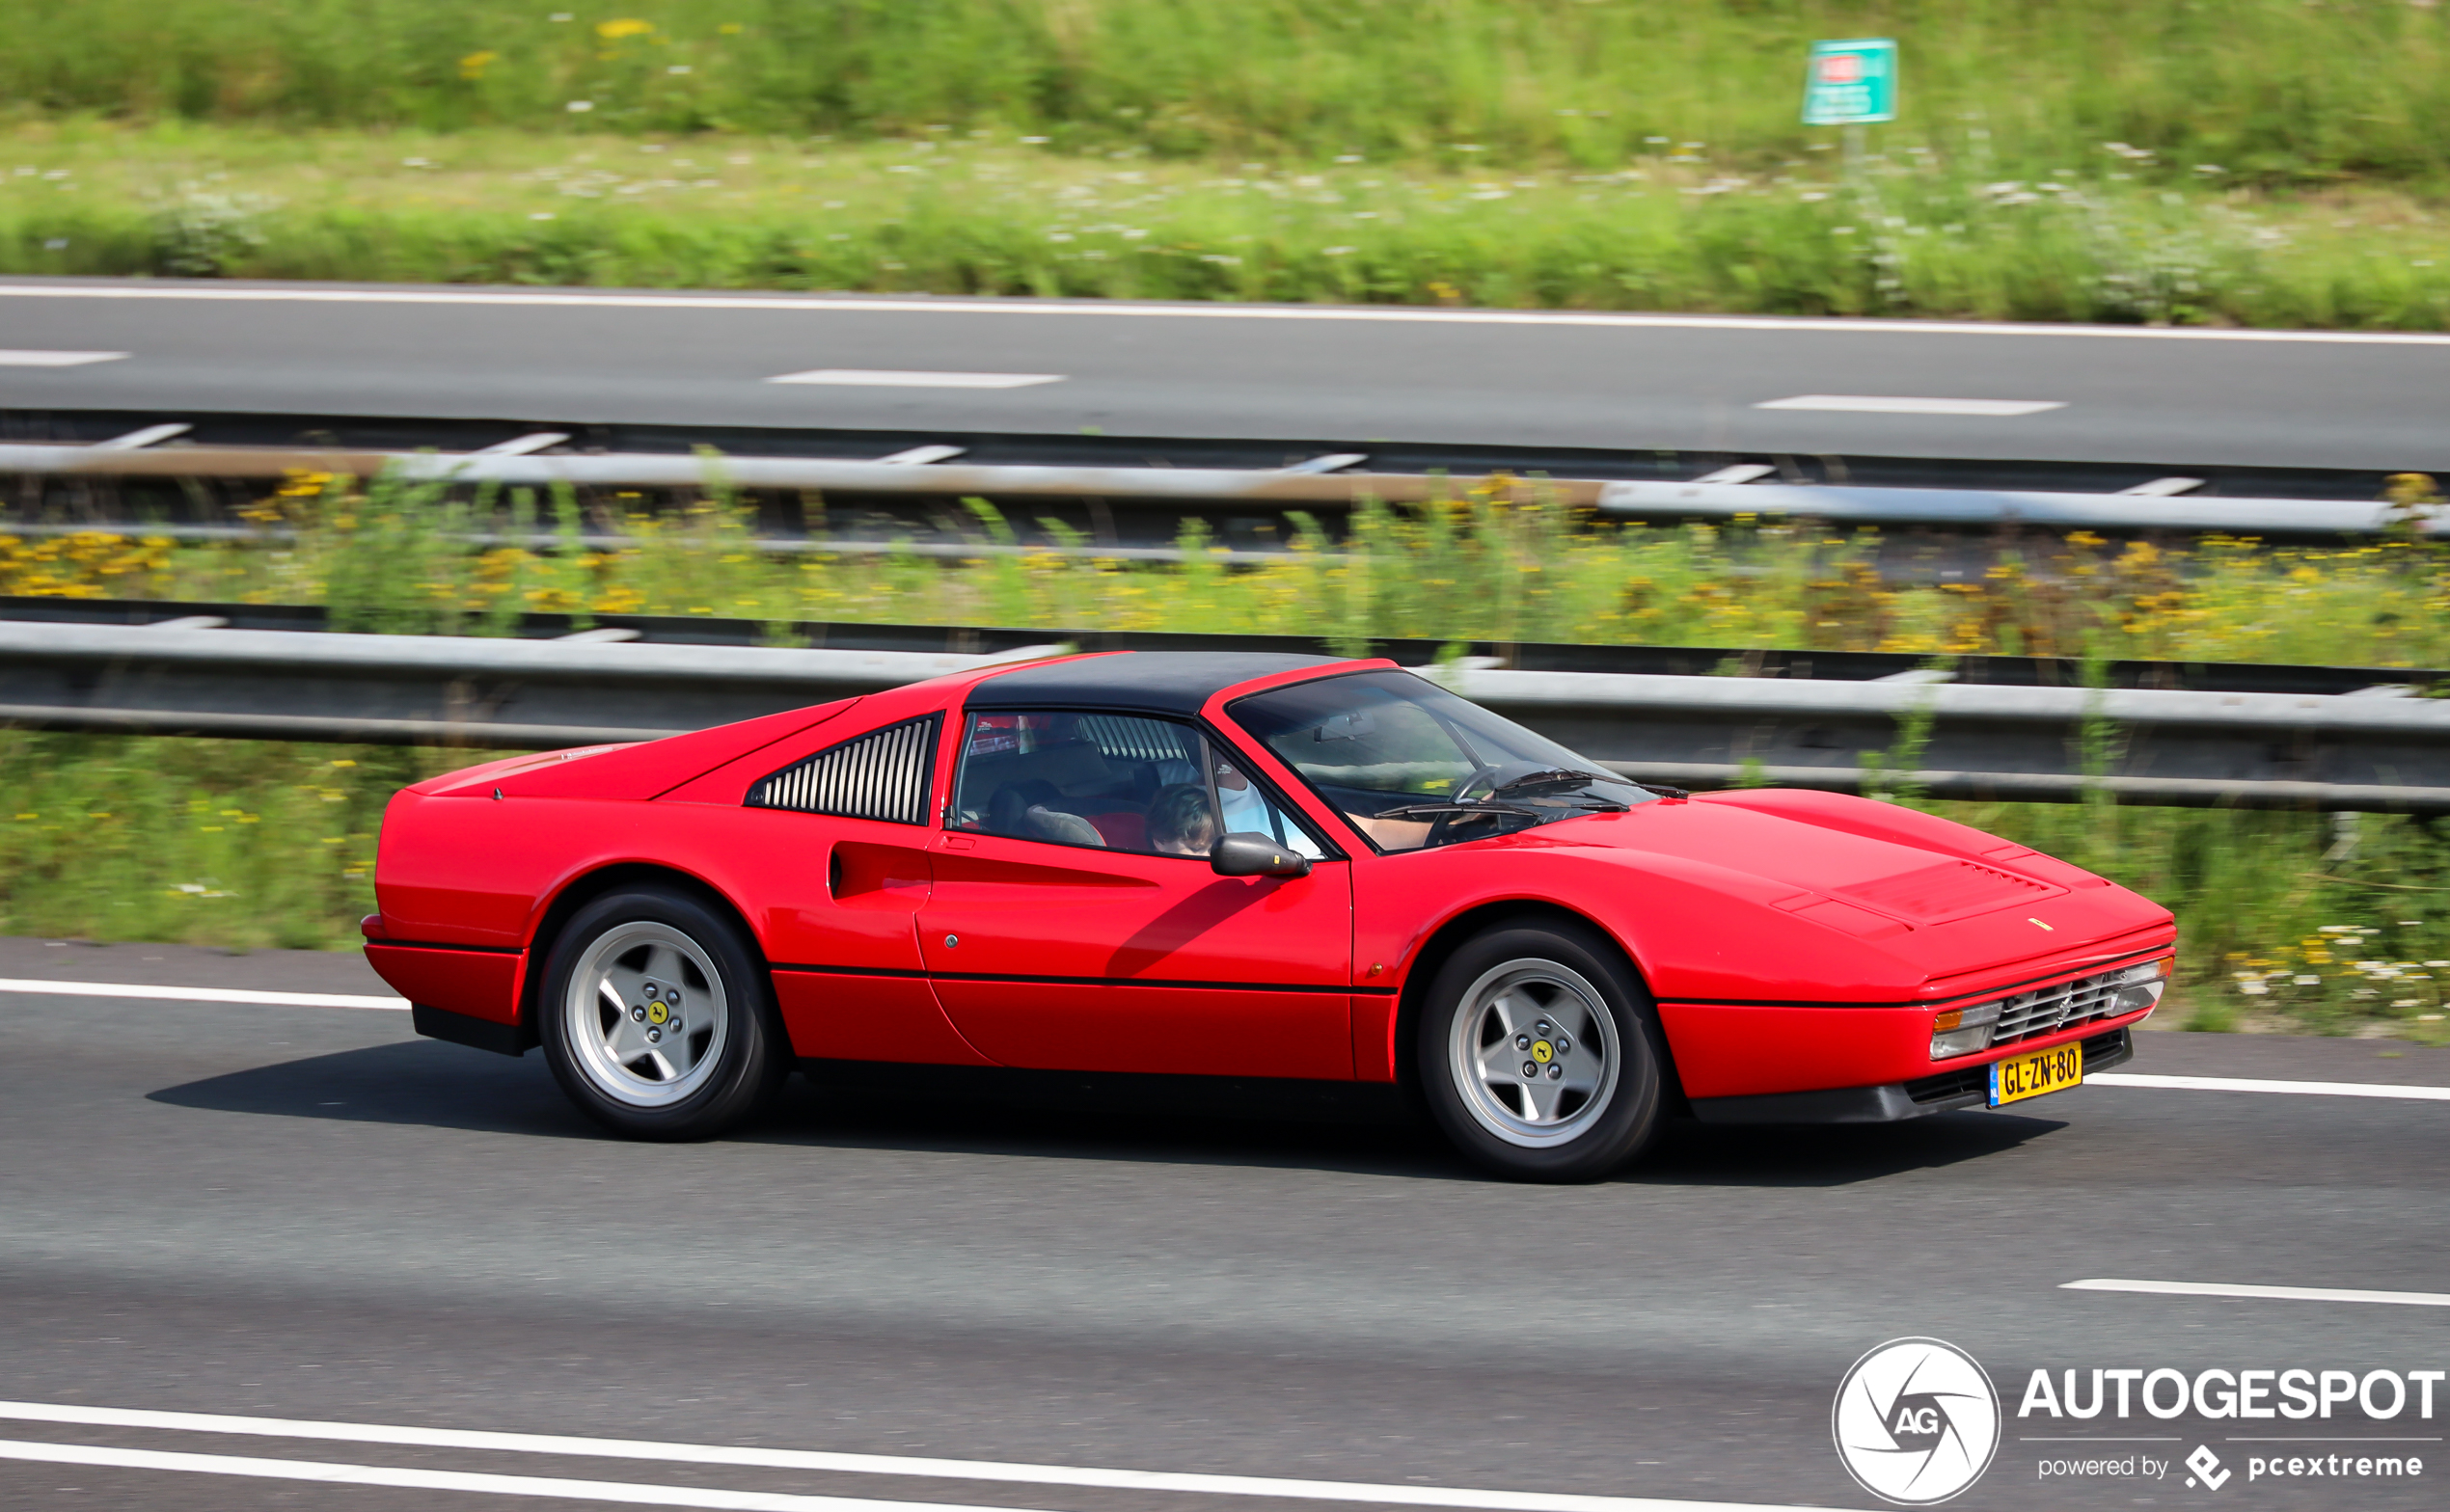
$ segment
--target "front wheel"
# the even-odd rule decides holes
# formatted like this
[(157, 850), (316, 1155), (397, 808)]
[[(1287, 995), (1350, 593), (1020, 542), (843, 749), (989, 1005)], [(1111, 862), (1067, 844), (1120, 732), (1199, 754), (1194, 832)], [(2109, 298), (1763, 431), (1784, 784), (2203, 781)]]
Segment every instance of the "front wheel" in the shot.
[(1499, 927), (1467, 941), (1440, 967), (1428, 991), (1416, 1032), (1417, 1067), (1429, 1111), (1450, 1141), (1464, 1154), (1501, 1175), (1519, 1180), (1562, 1182), (1597, 1180), (1632, 1158), (1654, 1136), (1662, 1114), (1663, 1058), (1647, 993), (1605, 941), (1571, 926), (1540, 924)]
[(711, 1138), (753, 1116), (771, 1101), (791, 1066), (761, 962), (736, 923), (678, 889), (641, 888), (612, 893), (584, 905), (563, 929), (550, 954), (541, 1002), (540, 1040), (556, 1078), (580, 1109), (610, 1129), (635, 1139), (680, 1140)]

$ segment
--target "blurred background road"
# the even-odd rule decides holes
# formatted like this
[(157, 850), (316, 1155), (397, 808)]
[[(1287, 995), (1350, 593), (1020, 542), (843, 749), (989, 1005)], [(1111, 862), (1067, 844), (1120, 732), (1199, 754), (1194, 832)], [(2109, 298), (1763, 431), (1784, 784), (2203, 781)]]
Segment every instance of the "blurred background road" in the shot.
[(801, 426), (1234, 439), (1282, 437), (1518, 446), (2390, 470), (2450, 468), (2450, 337), (1394, 309), (567, 291), (17, 280), (0, 288), (0, 407), (463, 418), (567, 422)]
[[(1846, 1366), (1886, 1338), (1935, 1334), (1974, 1353), (2012, 1405), (2034, 1365), (2438, 1367), (2450, 1311), (2429, 1307), (2068, 1292), (2068, 1280), (2115, 1277), (2439, 1291), (2450, 1219), (2450, 1103), (2088, 1087), (2006, 1113), (1959, 1113), (1906, 1125), (1806, 1132), (1677, 1129), (1649, 1160), (1609, 1184), (1542, 1190), (1480, 1180), (1425, 1133), (1357, 1104), (1295, 1118), (1233, 1117), (1234, 1102), (1154, 1113), (1104, 1088), (830, 1094), (798, 1083), (782, 1115), (738, 1140), (660, 1148), (606, 1140), (569, 1109), (542, 1066), (414, 1039), (399, 1012), (50, 994), (40, 981), (129, 982), (283, 993), (381, 993), (350, 956), (0, 942), (0, 1047), (14, 1074), (0, 1112), (0, 1346), (10, 1397), (50, 1403), (985, 1460), (1746, 1503), (1870, 1506), (1830, 1451), (1828, 1406)], [(1244, 1498), (733, 1468), (0, 1420), (0, 1438), (213, 1454), (1092, 1512), (1253, 1504)], [(0, 1502), (14, 1507), (479, 1506), (485, 1497), (0, 1460)], [(2133, 1070), (2447, 1086), (2450, 1051), (2354, 1040), (2148, 1034)], [(2177, 1486), (2042, 1485), (2014, 1417), (1997, 1465), (1960, 1506), (2063, 1509), (2194, 1499)], [(2360, 1508), (2438, 1506), (2433, 1478), (2355, 1495)], [(2441, 1420), (2328, 1427), (2328, 1433), (2439, 1436)], [(2125, 1434), (2218, 1434), (2191, 1421), (2123, 1425)]]

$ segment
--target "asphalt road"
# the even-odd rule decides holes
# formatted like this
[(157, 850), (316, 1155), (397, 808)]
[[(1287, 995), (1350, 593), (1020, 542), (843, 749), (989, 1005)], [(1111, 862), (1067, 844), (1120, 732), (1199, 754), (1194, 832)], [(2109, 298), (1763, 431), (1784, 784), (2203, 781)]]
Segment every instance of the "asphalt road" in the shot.
[[(2056, 1435), (2159, 1439), (2113, 1448), (2175, 1461), (2207, 1444), (2232, 1476), (2219, 1494), (2165, 1480), (2039, 1480), (2053, 1426), (2012, 1416), (2033, 1367), (2413, 1369), (2450, 1366), (2450, 1308), (2065, 1291), (2066, 1281), (2102, 1277), (2445, 1292), (2450, 1273), (2450, 1102), (2085, 1087), (2012, 1111), (1818, 1133), (1679, 1129), (1647, 1164), (1597, 1187), (1535, 1190), (1482, 1181), (1403, 1124), (1114, 1112), (1093, 1092), (1049, 1104), (795, 1091), (771, 1124), (718, 1144), (652, 1148), (600, 1138), (562, 1102), (542, 1066), (415, 1039), (399, 1012), (68, 995), (0, 989), (0, 1395), (18, 1402), (1028, 1463), (1746, 1503), (1873, 1507), (1832, 1452), (1830, 1402), (1848, 1364), (1884, 1339), (1932, 1334), (1978, 1357), (2009, 1405), (2005, 1444), (1963, 1508), (2441, 1506), (2450, 1390), (2433, 1418), (2268, 1424), (2147, 1419), (2057, 1423)], [(1273, 1512), (1303, 1499), (614, 1458), (28, 1420), (0, 1405), (0, 1441), (280, 1460), (1078, 1512)], [(0, 1506), (389, 1509), (564, 1505), (564, 1499), (0, 1458)], [(0, 942), (0, 978), (327, 992), (382, 991), (352, 958)], [(2450, 1053), (2353, 1042), (2150, 1035), (2133, 1070), (2450, 1086)], [(2249, 1484), (2238, 1434), (2423, 1438), (2424, 1475), (2396, 1483)]]
[[(0, 365), (0, 409), (94, 408), (972, 431), (1443, 443), (2200, 465), (2450, 470), (2450, 337), (2202, 332), (1306, 307), (1159, 306), (1101, 303), (19, 280), (0, 285), (0, 349), (126, 354), (78, 365)], [(1853, 412), (1758, 407), (1811, 395), (1912, 401), (2021, 401), (2049, 407), (2012, 415)], [(823, 369), (1048, 379), (1005, 389), (767, 381)]]

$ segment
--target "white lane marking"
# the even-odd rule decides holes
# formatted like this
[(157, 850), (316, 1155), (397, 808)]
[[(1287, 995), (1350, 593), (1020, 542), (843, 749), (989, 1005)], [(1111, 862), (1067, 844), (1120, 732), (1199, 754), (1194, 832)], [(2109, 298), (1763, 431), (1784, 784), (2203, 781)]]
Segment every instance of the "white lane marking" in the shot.
[(2063, 1283), (2059, 1289), (2284, 1300), (2329, 1301), (2436, 1307), (2450, 1307), (2450, 1293), (2443, 1293), (2213, 1283), (2116, 1279), (2086, 1279)]
[(0, 366), (47, 367), (76, 366), (125, 359), (131, 354), (124, 352), (101, 351), (14, 349), (0, 349)]
[(2065, 401), (2001, 400), (1937, 397), (1817, 394), (1804, 394), (1755, 404), (1758, 410), (1804, 411), (1929, 416), (2015, 417), (2065, 408)]
[[(1744, 1505), (1634, 1498), (1104, 1469), (514, 1433), (0, 1401), (0, 1418), (94, 1426), (186, 1431), (675, 1463), (1205, 1494), (1531, 1512), (1740, 1512)], [(807, 1504), (837, 1508), (925, 1509), (927, 1503), (807, 1498)]]
[(773, 384), (982, 390), (1010, 389), (1042, 385), (1063, 381), (1062, 374), (822, 368), (775, 376), (763, 381)]
[(1204, 319), (1826, 333), (1830, 334), (2056, 338), (2310, 344), (2450, 346), (2450, 334), (2070, 325), (2063, 326), (1812, 317), (1763, 317), (1375, 307), (1287, 307), (1134, 303), (1040, 303), (1017, 300), (850, 298), (529, 292), (500, 290), (175, 287), (132, 284), (117, 285), (0, 285), (0, 298), (18, 298), (633, 309)]
[(2141, 1073), (2105, 1072), (2083, 1078), (2089, 1084), (2167, 1090), (2191, 1090), (2450, 1101), (2450, 1087), (2246, 1078), (2234, 1078)]
[(40, 979), (0, 979), (0, 992), (68, 995), (180, 1001), (404, 1011), (411, 1005), (404, 998), (358, 994), (284, 992), (163, 986), (46, 981)]

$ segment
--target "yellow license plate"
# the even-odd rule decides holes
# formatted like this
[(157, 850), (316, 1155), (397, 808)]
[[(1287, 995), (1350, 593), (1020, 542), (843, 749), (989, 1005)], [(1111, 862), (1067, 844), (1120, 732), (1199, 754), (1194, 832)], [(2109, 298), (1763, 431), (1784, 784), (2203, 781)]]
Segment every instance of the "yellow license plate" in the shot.
[(2070, 1043), (1995, 1063), (1990, 1066), (1989, 1106), (1995, 1107), (2081, 1085), (2082, 1078), (2082, 1050), (2081, 1042)]

